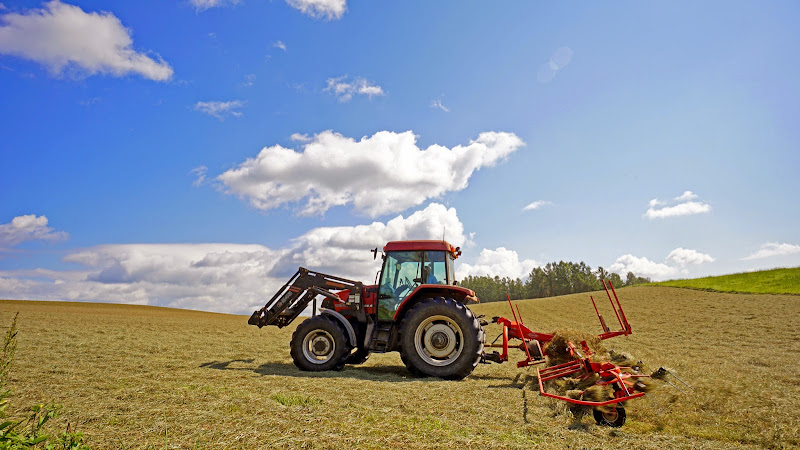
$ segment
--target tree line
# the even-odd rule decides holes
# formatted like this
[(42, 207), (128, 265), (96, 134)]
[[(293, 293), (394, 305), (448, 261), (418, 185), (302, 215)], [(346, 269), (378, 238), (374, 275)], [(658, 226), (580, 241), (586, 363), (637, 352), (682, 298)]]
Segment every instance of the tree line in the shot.
[(612, 283), (614, 287), (628, 286), (650, 282), (650, 278), (638, 277), (632, 272), (628, 272), (625, 281), (618, 273), (611, 273), (600, 267), (593, 271), (591, 267), (582, 262), (578, 263), (560, 261), (546, 264), (545, 266), (534, 268), (525, 279), (494, 276), (468, 276), (459, 284), (474, 291), (481, 302), (490, 302), (506, 300), (506, 292), (513, 299), (539, 298), (593, 291), (602, 289), (601, 279)]

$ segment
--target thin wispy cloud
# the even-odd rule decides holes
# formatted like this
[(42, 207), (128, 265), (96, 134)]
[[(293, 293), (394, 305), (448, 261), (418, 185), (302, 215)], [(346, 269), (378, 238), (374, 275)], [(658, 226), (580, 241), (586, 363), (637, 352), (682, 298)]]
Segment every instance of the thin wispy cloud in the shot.
[(316, 19), (333, 20), (341, 19), (347, 9), (346, 0), (286, 0), (287, 4), (298, 10), (303, 14)]
[(206, 181), (207, 167), (203, 165), (195, 168), (190, 171), (191, 174), (195, 175), (196, 179), (193, 181), (192, 185), (196, 187), (202, 186)]
[(307, 134), (293, 133), (290, 137), (291, 140), (295, 142), (309, 142), (314, 139)]
[(443, 105), (441, 96), (439, 98), (432, 100), (430, 104), (430, 107), (434, 109), (438, 109), (443, 111), (446, 112), (450, 112), (450, 109)]
[(248, 87), (252, 87), (254, 84), (256, 79), (256, 75), (254, 74), (248, 74), (244, 76), (243, 86)]
[(762, 245), (759, 250), (741, 259), (742, 260), (752, 260), (796, 254), (800, 253), (800, 245), (785, 243), (770, 242)]
[(276, 48), (283, 50), (284, 52), (287, 51), (287, 48), (284, 42), (280, 40), (277, 41), (273, 43), (273, 47)]
[(565, 67), (571, 62), (574, 53), (570, 48), (565, 46), (557, 49), (546, 63), (542, 64), (537, 74), (538, 82), (545, 83), (549, 82), (556, 77), (557, 73)]
[(219, 101), (210, 101), (206, 102), (202, 101), (197, 102), (194, 106), (194, 110), (202, 112), (221, 120), (228, 116), (240, 117), (244, 114), (238, 110), (246, 105), (246, 101), (236, 100), (234, 101), (229, 101), (225, 102)]
[(384, 96), (385, 93), (381, 87), (361, 77), (355, 77), (351, 82), (347, 75), (336, 78), (330, 78), (326, 80), (327, 87), (322, 90), (328, 92), (336, 96), (340, 102), (344, 103), (348, 102), (356, 95), (364, 95), (370, 98), (377, 96)]
[(674, 198), (672, 202), (663, 202), (657, 199), (650, 200), (649, 207), (643, 216), (651, 220), (708, 213), (712, 210), (710, 204), (694, 200), (699, 197), (691, 191), (686, 191), (681, 195)]
[(114, 76), (137, 74), (145, 78), (157, 81), (168, 81), (173, 76), (173, 70), (168, 63), (159, 57), (155, 60), (145, 54), (134, 50), (130, 30), (111, 12), (85, 12), (80, 7), (51, 0), (42, 8), (29, 10), (24, 13), (8, 13), (0, 16), (0, 54), (12, 55), (34, 61), (45, 66), (55, 75), (68, 71), (76, 76), (103, 74)]
[(237, 5), (239, 2), (239, 0), (190, 0), (190, 4), (194, 7), (197, 12), (202, 12), (212, 8), (220, 7), (233, 6)]
[(552, 202), (543, 200), (538, 200), (529, 204), (523, 208), (523, 211), (535, 210), (548, 205), (552, 205)]

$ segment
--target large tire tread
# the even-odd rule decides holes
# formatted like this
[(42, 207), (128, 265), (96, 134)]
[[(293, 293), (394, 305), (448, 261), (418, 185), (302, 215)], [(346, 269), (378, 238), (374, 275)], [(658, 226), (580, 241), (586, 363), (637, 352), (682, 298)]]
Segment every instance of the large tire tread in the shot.
[[(345, 331), (338, 321), (329, 318), (323, 315), (318, 315), (310, 318), (301, 323), (293, 333), (290, 346), (290, 353), (294, 363), (300, 370), (307, 371), (316, 371), (339, 370), (343, 367), (346, 359), (350, 355), (351, 348), (348, 343)], [(315, 330), (323, 330), (329, 333), (334, 339), (334, 354), (330, 359), (320, 364), (316, 364), (310, 361), (304, 356), (303, 347), (304, 337)]]
[[(450, 298), (437, 297), (423, 300), (412, 308), (405, 316), (402, 321), (400, 330), (401, 358), (411, 373), (418, 376), (433, 376), (449, 380), (460, 380), (469, 375), (479, 363), (484, 349), (485, 333), (479, 322), (469, 308)], [(464, 340), (462, 353), (451, 363), (445, 366), (436, 366), (426, 363), (418, 354), (414, 343), (416, 328), (428, 317), (433, 315), (444, 315), (454, 320), (462, 330)]]

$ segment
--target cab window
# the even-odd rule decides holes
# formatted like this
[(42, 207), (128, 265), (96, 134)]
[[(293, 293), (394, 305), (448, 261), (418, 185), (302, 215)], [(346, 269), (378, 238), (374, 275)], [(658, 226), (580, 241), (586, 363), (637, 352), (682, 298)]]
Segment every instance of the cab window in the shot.
[(423, 252), (417, 251), (409, 251), (407, 252), (391, 252), (386, 255), (379, 290), (378, 311), (380, 320), (391, 320), (398, 306), (422, 281), (422, 274)]
[(440, 251), (429, 251), (425, 253), (425, 259), (422, 271), (422, 282), (426, 284), (448, 284), (448, 276), (446, 258), (445, 253)]

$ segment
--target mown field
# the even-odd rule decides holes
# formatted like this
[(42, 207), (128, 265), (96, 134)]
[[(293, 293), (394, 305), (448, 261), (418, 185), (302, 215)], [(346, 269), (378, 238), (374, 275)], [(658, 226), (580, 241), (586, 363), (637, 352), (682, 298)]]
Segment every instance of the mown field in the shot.
[[(788, 295), (736, 295), (663, 287), (630, 287), (618, 291), (635, 334), (605, 342), (612, 348), (631, 353), (653, 368), (668, 366), (697, 389), (688, 395), (666, 386), (628, 404), (628, 422), (621, 430), (595, 426), (590, 416), (576, 422), (560, 403), (538, 396), (534, 369), (517, 369), (513, 362), (497, 365), (480, 365), (468, 379), (458, 382), (413, 378), (403, 368), (398, 354), (373, 355), (366, 364), (338, 372), (311, 374), (298, 371), (291, 362), (288, 346), (293, 327), (259, 329), (246, 325), (247, 317), (138, 306), (71, 303), (0, 301), (0, 326), (8, 327), (15, 312), (20, 311), (18, 350), (10, 385), (15, 389), (14, 408), (50, 400), (64, 406), (54, 427), (70, 427), (85, 432), (87, 443), (97, 448), (361, 448), (567, 448), (661, 448), (800, 447), (800, 378), (797, 371), (800, 348), (800, 297)], [(568, 296), (518, 302), (527, 326), (546, 332), (567, 327), (598, 333), (599, 327), (587, 293)], [(473, 306), (473, 310), (488, 317), (509, 314), (504, 303)], [(486, 336), (492, 340), (500, 330), (490, 325)]]
[(673, 280), (655, 283), (652, 285), (677, 287), (722, 292), (772, 294), (800, 294), (800, 267), (795, 268), (783, 268), (718, 276), (681, 280)]

